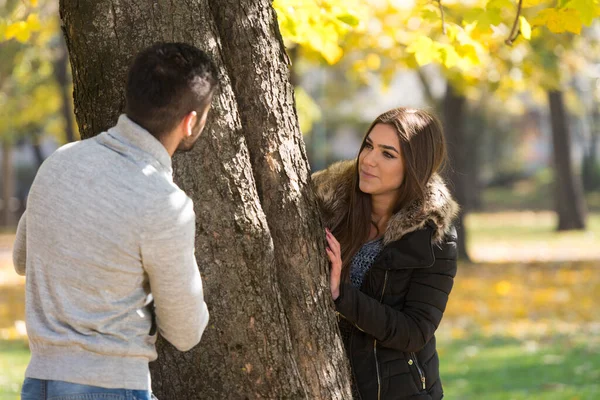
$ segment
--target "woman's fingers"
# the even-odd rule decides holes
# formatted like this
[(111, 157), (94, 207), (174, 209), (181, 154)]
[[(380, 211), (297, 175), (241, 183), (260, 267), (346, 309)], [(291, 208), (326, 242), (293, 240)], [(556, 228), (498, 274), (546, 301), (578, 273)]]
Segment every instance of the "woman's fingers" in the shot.
[(337, 239), (330, 233), (329, 233), (328, 237), (335, 246), (335, 247), (339, 249), (340, 247), (340, 245)]
[(335, 256), (332, 250), (328, 247), (327, 246), (326, 251), (328, 256), (331, 262), (333, 263), (335, 259)]
[(326, 250), (331, 266), (332, 271), (336, 271), (341, 270), (341, 260), (333, 251), (333, 250), (328, 247), (327, 246)]
[(336, 254), (340, 254), (340, 247), (339, 243), (335, 238), (335, 237), (328, 235), (327, 237), (327, 241), (330, 247)]

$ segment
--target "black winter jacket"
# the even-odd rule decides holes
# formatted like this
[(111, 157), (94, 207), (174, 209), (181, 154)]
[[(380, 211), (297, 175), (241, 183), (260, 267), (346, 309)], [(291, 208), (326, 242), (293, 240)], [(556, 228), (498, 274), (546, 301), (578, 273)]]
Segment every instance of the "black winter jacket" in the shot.
[[(354, 326), (350, 337), (349, 356), (355, 381), (362, 400), (412, 399), (437, 400), (444, 396), (439, 375), (439, 362), (434, 334), (439, 325), (451, 291), (457, 267), (456, 232), (451, 223), (459, 209), (440, 177), (435, 174), (429, 182), (425, 201), (410, 205), (393, 216), (384, 235), (384, 248), (366, 275), (359, 291), (348, 283), (342, 283), (339, 298), (335, 301), (337, 312)], [(328, 226), (336, 221), (348, 205), (356, 162), (346, 161), (334, 165), (313, 175), (317, 195), (325, 221)]]

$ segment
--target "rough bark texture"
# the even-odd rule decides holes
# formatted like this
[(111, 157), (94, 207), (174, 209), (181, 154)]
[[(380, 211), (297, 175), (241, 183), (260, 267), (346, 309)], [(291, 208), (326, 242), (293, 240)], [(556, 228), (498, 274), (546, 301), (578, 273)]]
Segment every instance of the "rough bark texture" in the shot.
[(194, 199), (197, 217), (197, 257), (204, 282), (206, 299), (211, 313), (211, 321), (200, 345), (188, 353), (179, 353), (165, 341), (158, 341), (159, 360), (152, 364), (153, 388), (159, 399), (206, 399), (281, 398), (340, 399), (349, 397), (348, 370), (332, 309), (327, 280), (323, 233), (310, 183), (308, 166), (294, 108), (293, 90), (288, 81), (289, 67), (273, 10), (268, 0), (192, 0), (181, 2), (87, 1), (61, 0), (61, 14), (71, 58), (75, 89), (75, 112), (82, 137), (90, 137), (112, 126), (124, 105), (123, 86), (128, 65), (137, 51), (157, 41), (182, 41), (194, 44), (211, 54), (219, 66), (222, 84), (214, 100), (207, 127), (193, 152), (174, 158), (175, 180)]
[(466, 98), (455, 91), (450, 83), (448, 83), (443, 106), (444, 114), (444, 129), (447, 141), (449, 164), (446, 173), (453, 195), (461, 207), (461, 209), (455, 225), (459, 235), (458, 245), (459, 257), (464, 260), (469, 260), (468, 253), (466, 247), (466, 237), (467, 233), (465, 229), (464, 218), (468, 211), (467, 182), (469, 178), (467, 174), (468, 167), (465, 141), (464, 122)]
[(574, 174), (571, 156), (571, 145), (569, 129), (567, 122), (567, 117), (563, 99), (563, 95), (561, 91), (549, 91), (548, 95), (549, 99), (552, 129), (555, 185), (555, 194), (556, 208), (558, 216), (558, 230), (578, 230), (585, 229), (586, 208), (580, 178)]

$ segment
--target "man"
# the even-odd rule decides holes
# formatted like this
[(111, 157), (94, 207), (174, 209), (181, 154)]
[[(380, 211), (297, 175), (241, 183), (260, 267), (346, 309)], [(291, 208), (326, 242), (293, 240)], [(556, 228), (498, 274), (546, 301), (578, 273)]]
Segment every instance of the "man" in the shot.
[(148, 363), (157, 358), (153, 320), (155, 311), (157, 332), (181, 351), (189, 350), (199, 342), (209, 317), (203, 294), (201, 279), (194, 255), (195, 216), (191, 199), (173, 182), (171, 158), (177, 150), (190, 150), (203, 130), (217, 81), (216, 67), (205, 53), (190, 45), (178, 43), (160, 43), (141, 52), (130, 67), (126, 89), (126, 114), (121, 115), (116, 126), (93, 138), (63, 146), (43, 163), (31, 188), (26, 211), (19, 223), (13, 256), (16, 272), (26, 276), (26, 319), (32, 357), (28, 367), (22, 393), (22, 400), (56, 399), (151, 399), (150, 377)]

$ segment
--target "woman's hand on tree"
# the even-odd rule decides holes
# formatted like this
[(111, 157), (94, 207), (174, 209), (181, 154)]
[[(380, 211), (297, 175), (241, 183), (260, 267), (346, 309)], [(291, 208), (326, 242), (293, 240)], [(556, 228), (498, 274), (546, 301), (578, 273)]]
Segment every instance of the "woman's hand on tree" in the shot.
[(326, 250), (331, 264), (330, 275), (330, 287), (333, 300), (335, 300), (339, 297), (340, 291), (341, 271), (342, 267), (341, 252), (341, 248), (339, 243), (330, 231), (326, 228), (326, 235), (328, 246)]

